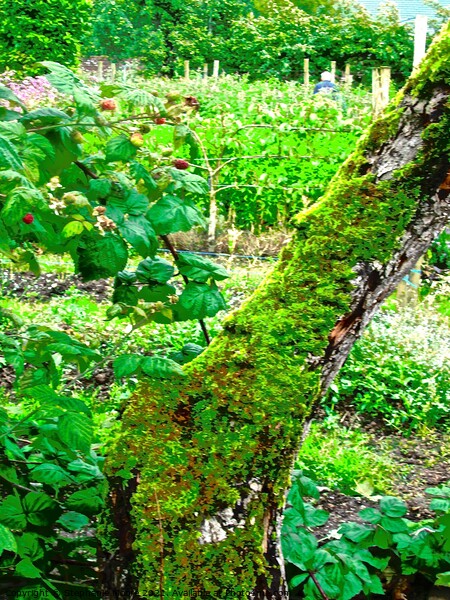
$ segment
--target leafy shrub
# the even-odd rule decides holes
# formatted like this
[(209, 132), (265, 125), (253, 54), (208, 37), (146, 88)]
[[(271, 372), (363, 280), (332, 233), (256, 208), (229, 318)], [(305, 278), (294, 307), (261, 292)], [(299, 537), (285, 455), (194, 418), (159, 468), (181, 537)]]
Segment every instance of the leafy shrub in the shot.
[(427, 309), (424, 303), (414, 310), (405, 309), (397, 313), (385, 311), (375, 318), (364, 335), (355, 345), (340, 374), (323, 403), (324, 407), (331, 412), (338, 406), (352, 406), (360, 413), (383, 419), (388, 426), (405, 431), (416, 429), (422, 425), (429, 427), (448, 423), (450, 412), (449, 398), (450, 392), (450, 339), (447, 319)]
[(80, 38), (86, 31), (89, 24), (90, 10), (90, 0), (35, 0), (31, 3), (27, 0), (0, 0), (0, 10), (2, 17), (0, 24), (0, 70), (11, 69), (23, 73), (34, 74), (39, 68), (35, 63), (46, 60), (58, 61), (68, 66), (76, 66), (80, 53)]
[[(393, 597), (397, 591), (395, 587), (395, 575), (409, 576), (420, 572), (431, 582), (450, 587), (450, 573), (447, 568), (450, 563), (450, 487), (446, 485), (426, 490), (432, 498), (430, 509), (435, 512), (435, 517), (422, 523), (414, 523), (405, 518), (407, 507), (403, 501), (391, 496), (382, 496), (379, 502), (379, 509), (364, 508), (358, 513), (363, 523), (343, 523), (338, 530), (339, 539), (320, 541), (320, 527), (327, 522), (329, 515), (326, 511), (316, 508), (313, 502), (319, 499), (319, 493), (315, 483), (300, 471), (295, 471), (292, 487), (288, 495), (281, 536), (289, 588), (309, 599), (350, 600), (356, 596), (370, 598), (374, 594), (384, 595), (389, 586)], [(306, 498), (313, 499), (312, 503), (306, 502)]]
[(3, 399), (0, 411), (0, 487), (2, 498), (0, 505), (0, 585), (10, 591), (18, 590), (25, 595), (37, 587), (45, 591), (46, 597), (61, 599), (65, 580), (74, 583), (95, 577), (96, 540), (92, 534), (98, 512), (103, 505), (104, 479), (100, 469), (102, 460), (91, 446), (93, 439), (92, 415), (86, 404), (69, 394), (61, 384), (63, 369), (72, 363), (83, 369), (101, 359), (99, 354), (67, 335), (44, 327), (29, 326), (22, 337), (12, 329), (4, 328), (8, 335), (0, 334), (0, 351), (3, 356), (2, 362), (13, 366), (16, 374), (14, 389), (17, 395)]

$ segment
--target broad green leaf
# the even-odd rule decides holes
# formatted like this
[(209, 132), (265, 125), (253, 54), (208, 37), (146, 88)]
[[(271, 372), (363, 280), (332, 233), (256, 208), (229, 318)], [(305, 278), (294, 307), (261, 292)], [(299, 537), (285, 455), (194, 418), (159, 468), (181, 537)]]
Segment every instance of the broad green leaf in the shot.
[(61, 509), (56, 501), (46, 494), (42, 492), (29, 492), (24, 498), (22, 502), (24, 512), (29, 523), (36, 526), (47, 526), (53, 524), (59, 517), (61, 513)]
[(407, 524), (404, 519), (392, 517), (382, 517), (381, 522), (381, 526), (391, 533), (399, 533), (404, 532), (408, 530)]
[(71, 509), (78, 512), (89, 515), (96, 515), (100, 511), (104, 504), (103, 499), (98, 494), (96, 489), (88, 488), (88, 489), (75, 492), (68, 497), (66, 501), (66, 506)]
[(99, 198), (107, 198), (111, 191), (111, 180), (103, 178), (97, 179), (91, 179), (89, 182), (89, 187), (90, 197), (96, 200)]
[(305, 573), (297, 575), (290, 579), (289, 584), (289, 589), (293, 589), (302, 583), (310, 576), (309, 573)]
[(5, 525), (0, 524), (0, 555), (5, 551), (17, 552), (17, 544), (14, 536), (10, 530), (4, 526)]
[(140, 262), (136, 270), (137, 279), (141, 282), (150, 283), (158, 282), (156, 283), (164, 283), (172, 277), (175, 271), (173, 265), (167, 261), (158, 257), (153, 258), (148, 258)]
[(358, 513), (361, 519), (365, 521), (369, 522), (373, 524), (376, 524), (380, 522), (382, 516), (380, 512), (377, 510), (373, 508), (363, 508)]
[(112, 301), (115, 305), (119, 303), (130, 306), (136, 306), (138, 303), (138, 289), (134, 286), (123, 285), (118, 287), (113, 291)]
[(193, 281), (202, 283), (206, 282), (211, 278), (215, 280), (222, 280), (227, 278), (230, 276), (226, 270), (221, 266), (203, 257), (187, 253), (180, 253), (178, 259), (175, 261), (180, 273), (186, 276)]
[(206, 194), (209, 192), (208, 182), (202, 177), (188, 171), (173, 168), (169, 169), (171, 176), (175, 181), (175, 190), (183, 189), (192, 193), (201, 195)]
[(174, 286), (166, 284), (158, 284), (156, 285), (147, 285), (143, 287), (139, 292), (139, 298), (145, 301), (150, 303), (157, 302), (164, 302), (168, 301), (168, 296), (176, 296), (176, 289)]
[(187, 200), (182, 200), (174, 196), (169, 195), (165, 195), (151, 207), (147, 213), (147, 217), (158, 235), (165, 235), (180, 231), (189, 231), (194, 225), (204, 225), (204, 220), (199, 210), (192, 203)]
[(118, 226), (119, 231), (125, 240), (129, 242), (138, 253), (143, 257), (154, 256), (158, 247), (158, 241), (151, 225), (145, 217), (130, 217)]
[(185, 375), (179, 364), (167, 358), (155, 357), (143, 357), (141, 361), (141, 370), (147, 375), (151, 377), (164, 379), (173, 377), (174, 375), (183, 376)]
[(314, 535), (304, 530), (300, 530), (300, 531), (292, 535), (288, 541), (285, 536), (283, 539), (283, 554), (286, 561), (293, 564), (302, 570), (307, 570), (305, 564), (307, 562), (312, 559), (318, 548), (318, 541)]
[(59, 436), (64, 443), (72, 449), (80, 450), (85, 452), (89, 451), (93, 433), (92, 420), (83, 414), (72, 412), (67, 412), (58, 419), (58, 432)]
[(39, 120), (43, 125), (48, 125), (60, 123), (71, 119), (70, 118), (69, 115), (60, 110), (56, 108), (39, 108), (29, 112), (23, 116), (20, 120), (21, 122), (26, 124), (30, 122)]
[(115, 376), (119, 378), (131, 375), (137, 372), (140, 367), (142, 356), (135, 354), (128, 354), (120, 356), (114, 360), (113, 365), (114, 372)]
[(90, 524), (89, 518), (85, 515), (78, 512), (68, 511), (59, 518), (58, 523), (62, 525), (66, 530), (71, 531), (76, 531)]
[(44, 550), (39, 541), (39, 538), (37, 534), (26, 532), (21, 536), (17, 538), (18, 553), (21, 558), (29, 557), (33, 561), (41, 559), (44, 555)]
[(26, 517), (20, 499), (15, 496), (9, 495), (0, 505), (0, 522), (12, 529), (24, 529), (26, 526)]
[(27, 557), (18, 562), (15, 569), (15, 573), (18, 577), (22, 577), (32, 579), (37, 579), (41, 577), (41, 572), (33, 563), (29, 557)]
[(129, 137), (123, 134), (108, 140), (105, 150), (106, 155), (105, 158), (107, 162), (123, 161), (127, 161), (137, 155), (137, 148), (131, 142)]
[(435, 585), (439, 586), (448, 587), (450, 588), (450, 571), (446, 571), (448, 572), (439, 573), (436, 580)]
[(344, 576), (345, 586), (340, 600), (350, 600), (356, 596), (362, 591), (363, 587), (363, 583), (355, 574), (350, 572)]
[(175, 307), (178, 320), (201, 319), (207, 317), (211, 317), (221, 310), (226, 310), (226, 304), (220, 292), (214, 282), (210, 285), (191, 282), (186, 285), (181, 295), (178, 302)]
[(181, 350), (170, 355), (169, 358), (170, 358), (180, 364), (184, 365), (191, 361), (199, 355), (204, 349), (203, 347), (192, 343), (188, 343), (183, 346)]
[(60, 466), (50, 463), (44, 463), (32, 469), (30, 475), (35, 481), (58, 486), (70, 483), (72, 480), (68, 473)]
[(23, 164), (16, 147), (15, 147), (11, 141), (2, 135), (0, 135), (0, 169), (10, 169), (16, 171), (23, 171)]
[(103, 476), (98, 466), (91, 465), (85, 462), (80, 459), (76, 459), (78, 460), (73, 461), (67, 465), (68, 470), (74, 472), (78, 481), (82, 483), (96, 479), (103, 479)]
[(71, 221), (65, 225), (62, 231), (62, 235), (67, 238), (73, 237), (81, 234), (84, 232), (84, 228), (83, 224), (79, 221)]
[(373, 532), (373, 528), (368, 526), (355, 523), (344, 523), (339, 527), (338, 532), (354, 542), (358, 543), (370, 536)]
[(110, 207), (117, 208), (124, 215), (126, 214), (134, 217), (143, 216), (148, 211), (149, 202), (146, 196), (138, 192), (134, 189), (128, 189), (123, 197), (113, 197), (108, 200), (108, 209), (107, 213), (108, 216)]
[(150, 192), (158, 188), (156, 181), (152, 177), (147, 170), (142, 164), (132, 160), (129, 164), (129, 170), (131, 175), (135, 180), (136, 183), (141, 182), (143, 183), (146, 189)]
[(430, 509), (436, 512), (441, 512), (446, 513), (450, 512), (450, 501), (449, 499), (439, 498), (434, 498), (430, 504)]
[(78, 255), (76, 260), (77, 272), (81, 274), (82, 278), (86, 280), (98, 279), (104, 277), (115, 276), (117, 273), (125, 268), (128, 258), (128, 252), (125, 244), (123, 240), (115, 234), (108, 232), (104, 236), (94, 237), (83, 240), (83, 244), (77, 248)]
[(407, 506), (405, 502), (397, 498), (388, 496), (384, 496), (379, 502), (381, 512), (385, 515), (389, 517), (400, 517), (404, 516), (407, 512)]

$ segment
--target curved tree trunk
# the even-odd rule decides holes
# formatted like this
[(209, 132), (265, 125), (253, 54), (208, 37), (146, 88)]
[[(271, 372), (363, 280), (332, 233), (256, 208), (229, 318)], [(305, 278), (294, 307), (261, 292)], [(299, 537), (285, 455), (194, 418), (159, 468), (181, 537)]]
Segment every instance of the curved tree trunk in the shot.
[[(384, 114), (370, 128), (332, 182), (324, 198), (295, 219), (296, 236), (282, 252), (278, 266), (242, 308), (225, 320), (223, 332), (200, 357), (186, 367), (186, 377), (177, 381), (143, 383), (124, 412), (122, 433), (111, 451), (107, 469), (111, 476), (129, 474), (124, 490), (112, 482), (111, 521), (115, 524), (121, 544), (115, 552), (105, 553), (104, 598), (164, 598), (188, 592), (210, 598), (287, 599), (279, 540), (280, 521), (291, 468), (298, 450), (305, 418), (341, 367), (352, 346), (378, 308), (449, 220), (450, 156), (448, 143), (450, 78), (450, 33), (448, 29), (432, 47), (422, 67)], [(129, 501), (132, 507), (131, 518), (124, 508)]]

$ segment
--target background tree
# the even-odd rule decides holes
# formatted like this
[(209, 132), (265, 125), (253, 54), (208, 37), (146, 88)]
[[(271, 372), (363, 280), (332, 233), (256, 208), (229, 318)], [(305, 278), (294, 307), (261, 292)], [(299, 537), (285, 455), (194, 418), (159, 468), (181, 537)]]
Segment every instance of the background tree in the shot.
[(80, 56), (80, 40), (89, 28), (91, 13), (91, 0), (36, 0), (31, 3), (26, 0), (0, 0), (0, 12), (2, 16), (0, 27), (0, 70), (11, 69), (21, 74), (33, 74), (40, 70), (35, 63), (39, 61), (48, 60), (57, 61), (67, 66), (77, 66)]
[(378, 308), (450, 219), (449, 188), (450, 154), (445, 142), (450, 119), (450, 29), (449, 25), (418, 70), (383, 115), (370, 127), (321, 200), (295, 218), (296, 236), (283, 252), (275, 270), (245, 305), (224, 322), (224, 331), (207, 350), (185, 368), (185, 377), (164, 386), (159, 380), (141, 387), (124, 410), (121, 433), (110, 452), (108, 467), (111, 482), (110, 509), (103, 529), (111, 534), (103, 568), (105, 597), (130, 598), (138, 587), (143, 597), (197, 589), (215, 598), (224, 598), (230, 589), (258, 599), (281, 598), (286, 592), (279, 542), (280, 521), (291, 467), (301, 439), (304, 419), (343, 364), (352, 346)]

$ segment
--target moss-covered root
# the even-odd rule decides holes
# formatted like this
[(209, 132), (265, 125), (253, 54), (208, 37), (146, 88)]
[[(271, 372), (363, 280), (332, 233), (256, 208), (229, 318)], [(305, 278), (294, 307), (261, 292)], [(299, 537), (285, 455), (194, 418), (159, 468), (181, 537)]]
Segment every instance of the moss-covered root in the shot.
[[(123, 427), (108, 460), (108, 472), (135, 481), (136, 490), (131, 499), (136, 558), (133, 568), (142, 598), (171, 598), (175, 592), (200, 591), (210, 598), (282, 598), (285, 590), (278, 541), (279, 517), (288, 484), (289, 472), (301, 436), (304, 419), (323, 388), (331, 381), (360, 332), (380, 304), (450, 218), (448, 191), (441, 186), (450, 168), (449, 144), (450, 34), (447, 27), (418, 72), (379, 121), (372, 126), (333, 181), (322, 200), (296, 219), (297, 236), (283, 252), (278, 266), (246, 304), (226, 321), (225, 330), (206, 351), (186, 368), (186, 378), (171, 382), (142, 384), (123, 415)], [(105, 580), (105, 591), (118, 593), (120, 575), (113, 582)]]

